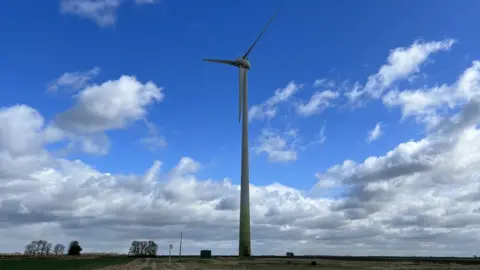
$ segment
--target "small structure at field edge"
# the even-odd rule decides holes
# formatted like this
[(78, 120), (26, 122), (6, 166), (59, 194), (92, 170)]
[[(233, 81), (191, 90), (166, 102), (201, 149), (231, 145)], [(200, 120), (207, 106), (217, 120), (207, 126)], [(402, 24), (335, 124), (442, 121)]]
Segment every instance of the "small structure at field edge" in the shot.
[(206, 259), (210, 259), (211, 257), (211, 250), (201, 250), (200, 253), (200, 258)]

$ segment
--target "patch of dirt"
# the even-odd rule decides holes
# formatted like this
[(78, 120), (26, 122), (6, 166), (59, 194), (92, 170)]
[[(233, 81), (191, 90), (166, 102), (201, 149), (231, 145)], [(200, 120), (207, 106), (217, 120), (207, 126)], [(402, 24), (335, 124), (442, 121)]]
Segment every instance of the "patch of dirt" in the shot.
[(326, 270), (341, 270), (339, 269), (352, 270), (425, 270), (429, 269), (433, 270), (454, 269), (462, 270), (473, 269), (480, 269), (476, 267), (457, 265), (454, 264), (450, 265), (420, 264), (413, 265), (409, 263), (364, 262), (340, 261), (316, 260), (317, 266), (310, 265), (312, 260), (300, 259), (293, 259), (285, 260), (275, 259), (263, 260), (241, 261), (232, 259), (208, 260), (198, 260), (193, 259), (168, 262), (168, 260), (159, 258), (147, 258), (145, 259), (137, 259), (127, 264), (107, 267), (100, 269), (107, 270), (111, 270), (115, 269), (122, 270), (313, 270), (317, 269)]

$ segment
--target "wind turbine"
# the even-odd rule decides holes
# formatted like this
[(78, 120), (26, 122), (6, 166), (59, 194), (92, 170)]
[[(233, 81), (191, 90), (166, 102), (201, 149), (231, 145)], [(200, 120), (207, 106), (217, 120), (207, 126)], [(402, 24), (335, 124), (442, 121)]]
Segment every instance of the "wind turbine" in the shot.
[(249, 167), (248, 144), (248, 91), (247, 74), (251, 66), (250, 62), (248, 60), (248, 56), (264, 33), (275, 18), (282, 7), (282, 4), (275, 13), (254, 42), (243, 56), (235, 60), (207, 59), (203, 59), (204, 61), (234, 66), (239, 68), (239, 106), (238, 111), (239, 123), (242, 119), (242, 137), (241, 160), (241, 185), (240, 208), (239, 244), (239, 258), (250, 257), (251, 253), (250, 221), (249, 184)]

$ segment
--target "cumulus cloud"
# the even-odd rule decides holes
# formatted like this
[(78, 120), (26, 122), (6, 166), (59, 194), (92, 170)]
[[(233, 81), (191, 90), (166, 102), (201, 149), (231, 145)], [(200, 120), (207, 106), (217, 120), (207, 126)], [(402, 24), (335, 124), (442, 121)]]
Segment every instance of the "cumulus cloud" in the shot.
[(338, 92), (334, 92), (330, 90), (320, 92), (316, 92), (313, 94), (308, 102), (304, 104), (300, 103), (297, 106), (297, 113), (302, 116), (310, 116), (314, 114), (319, 113), (328, 108), (332, 106), (333, 100), (339, 96)]
[(445, 114), (444, 111), (452, 110), (468, 102), (479, 95), (480, 91), (480, 61), (473, 61), (471, 66), (464, 71), (459, 77), (456, 82), (451, 85), (443, 84), (435, 87), (412, 90), (405, 90), (401, 91), (395, 90), (389, 91), (382, 99), (384, 104), (389, 107), (397, 107), (401, 108), (402, 114), (402, 118), (413, 117), (420, 122), (426, 123), (429, 128), (435, 127), (440, 121)]
[(108, 130), (125, 128), (129, 123), (145, 118), (147, 112), (146, 107), (152, 103), (162, 101), (164, 96), (162, 92), (163, 89), (158, 87), (152, 82), (148, 82), (144, 84), (136, 80), (136, 78), (131, 76), (122, 76), (117, 80), (113, 80), (105, 82), (99, 85), (91, 85), (84, 89), (75, 96), (76, 104), (70, 109), (58, 115), (56, 121), (61, 128), (75, 132), (83, 132), (87, 133), (100, 132)]
[[(421, 90), (393, 91), (384, 96), (384, 103), (401, 107), (403, 116), (434, 116), (445, 107), (458, 110), (443, 111), (442, 117), (438, 117), (435, 127), (425, 138), (400, 144), (383, 156), (372, 156), (359, 163), (349, 160), (331, 167), (325, 172), (315, 174), (319, 181), (312, 190), (312, 194), (338, 194), (338, 189), (342, 190), (338, 199), (333, 202), (331, 208), (334, 212), (341, 211), (345, 219), (364, 224), (368, 229), (362, 229), (362, 233), (382, 238), (378, 244), (383, 245), (394, 234), (405, 234), (405, 238), (396, 244), (396, 248), (403, 246), (402, 242), (414, 240), (417, 246), (424, 245), (432, 249), (448, 250), (452, 245), (459, 244), (464, 239), (466, 245), (471, 246), (472, 239), (480, 239), (480, 231), (474, 230), (472, 221), (477, 215), (480, 181), (480, 177), (475, 168), (480, 165), (480, 156), (475, 154), (480, 148), (480, 129), (476, 128), (480, 120), (480, 108), (478, 62), (473, 62), (472, 66), (462, 73), (453, 85), (443, 85)], [(333, 232), (328, 238), (339, 242), (345, 234)], [(376, 127), (370, 135), (378, 134)], [(468, 235), (472, 238), (467, 241)]]
[(51, 92), (57, 91), (61, 88), (65, 88), (69, 90), (78, 90), (83, 88), (87, 86), (91, 80), (95, 77), (100, 73), (101, 69), (97, 67), (95, 67), (90, 70), (82, 72), (67, 72), (63, 74), (58, 78), (54, 81), (48, 85), (48, 91), (53, 91)]
[(367, 141), (368, 142), (372, 142), (376, 140), (382, 135), (383, 135), (382, 126), (382, 125), (379, 121), (372, 130), (368, 132)]
[(446, 51), (450, 49), (456, 41), (452, 39), (447, 39), (442, 41), (436, 41), (426, 42), (418, 40), (408, 47), (400, 47), (392, 50), (387, 59), (387, 64), (380, 67), (377, 73), (369, 76), (366, 84), (362, 89), (358, 83), (351, 91), (345, 93), (350, 102), (354, 102), (367, 93), (369, 97), (376, 98), (380, 98), (386, 89), (390, 87), (395, 83), (401, 80), (407, 79), (419, 72), (422, 64), (426, 62), (431, 54), (441, 51)]
[(256, 145), (252, 148), (256, 154), (265, 154), (270, 162), (276, 162), (281, 163), (295, 161), (297, 158), (297, 147), (298, 143), (297, 132), (295, 129), (291, 129), (285, 132), (281, 133), (275, 130), (265, 128), (261, 130), (261, 134), (257, 139)]
[(42, 115), (36, 110), (25, 105), (16, 105), (9, 107), (4, 107), (0, 108), (0, 181), (3, 179), (7, 180), (14, 179), (25, 172), (28, 173), (34, 171), (42, 166), (48, 159), (46, 153), (42, 147), (46, 144), (51, 143), (63, 139), (63, 132), (54, 126), (45, 126), (45, 121)]
[[(331, 207), (337, 211), (342, 211), (346, 219), (356, 222), (367, 222), (369, 228), (377, 230), (383, 227), (380, 238), (387, 238), (396, 233), (406, 233), (418, 243), (424, 243), (429, 246), (449, 246), (448, 241), (458, 241), (468, 234), (474, 239), (480, 238), (480, 231), (472, 231), (473, 225), (471, 221), (477, 215), (473, 210), (479, 208), (477, 204), (466, 204), (472, 200), (472, 193), (477, 194), (480, 180), (475, 168), (479, 165), (480, 160), (478, 155), (471, 155), (480, 148), (480, 131), (473, 125), (462, 125), (457, 119), (469, 119), (470, 115), (467, 109), (446, 121), (445, 125), (456, 132), (433, 134), (421, 140), (401, 144), (395, 149), (380, 157), (370, 157), (360, 164), (350, 161), (332, 167), (325, 173), (317, 175), (319, 182), (316, 189), (323, 189), (338, 186), (348, 187), (343, 199), (336, 201)], [(478, 107), (479, 103), (475, 100), (470, 106)], [(479, 119), (476, 115), (476, 120), (469, 123), (478, 123)], [(458, 201), (463, 197), (465, 201)], [(379, 236), (378, 231), (374, 235)]]
[(85, 153), (89, 154), (98, 155), (105, 155), (110, 151), (111, 143), (109, 137), (104, 133), (94, 133), (96, 134), (85, 135), (81, 135), (69, 134), (68, 136), (71, 141), (68, 145), (66, 151), (71, 151), (77, 149), (79, 149)]
[[(154, 239), (158, 241), (173, 241), (182, 230), (185, 237), (184, 249), (187, 254), (196, 254), (200, 248), (214, 243), (219, 254), (230, 254), (234, 252), (238, 225), (239, 186), (234, 184), (227, 178), (219, 180), (199, 180), (195, 174), (202, 168), (200, 163), (189, 157), (183, 157), (170, 171), (162, 172), (162, 162), (157, 161), (142, 175), (123, 175), (99, 171), (79, 160), (71, 160), (55, 158), (36, 145), (42, 142), (31, 143), (29, 137), (22, 137), (20, 143), (31, 147), (31, 151), (21, 151), (22, 158), (29, 158), (35, 162), (25, 163), (24, 159), (18, 158), (10, 161), (16, 175), (13, 179), (0, 174), (0, 218), (0, 235), (3, 240), (0, 246), (0, 251), (22, 250), (25, 244), (39, 235), (53, 242), (68, 242), (72, 237), (80, 240), (85, 251), (110, 251), (125, 252), (131, 240), (141, 238)], [(286, 221), (280, 216), (284, 211), (292, 213), (300, 218), (309, 214), (297, 214), (299, 205), (295, 201), (309, 201), (299, 191), (277, 184), (264, 187), (251, 186), (252, 216), (255, 220), (253, 236), (260, 241), (274, 241), (278, 233), (292, 239), (307, 237), (299, 230), (285, 230), (282, 226)], [(0, 153), (16, 152), (15, 148), (1, 144)], [(1, 122), (0, 130), (10, 129), (8, 123)], [(34, 132), (41, 133), (42, 129), (35, 127)], [(0, 159), (1, 165), (6, 165), (5, 160)], [(262, 248), (263, 244), (258, 243), (253, 245)], [(321, 202), (319, 208), (325, 208)], [(18, 132), (25, 130), (16, 128)]]
[[(117, 20), (116, 16), (116, 12), (122, 3), (129, 1), (127, 0), (61, 0), (60, 5), (60, 11), (63, 13), (76, 15), (94, 21), (98, 25), (102, 27), (107, 27), (115, 24)], [(135, 0), (136, 5), (147, 4), (152, 4), (158, 1), (152, 0)]]
[(36, 110), (25, 105), (17, 105), (10, 107), (4, 107), (0, 108), (0, 127), (4, 127), (0, 129), (0, 149), (3, 149), (13, 156), (22, 156), (37, 153), (42, 150), (44, 143), (53, 142), (61, 139), (63, 135), (61, 131), (53, 126), (45, 127), (45, 121), (42, 115)]
[(261, 104), (255, 105), (252, 106), (249, 111), (249, 120), (260, 119), (269, 119), (275, 117), (277, 113), (277, 106), (281, 103), (289, 101), (290, 98), (303, 87), (303, 84), (297, 84), (293, 81), (290, 81), (285, 88), (280, 88), (275, 90), (274, 95)]
[(451, 39), (441, 41), (425, 42), (415, 41), (409, 48), (402, 47), (394, 49), (390, 54), (387, 60), (387, 64), (382, 66), (376, 74), (370, 76), (365, 87), (365, 90), (370, 93), (373, 97), (378, 98), (382, 93), (384, 89), (390, 86), (397, 80), (408, 78), (409, 75), (419, 72), (421, 64), (425, 62), (431, 54), (440, 51), (449, 50), (455, 41)]
[[(475, 127), (479, 120), (480, 103), (473, 99), (461, 112), (444, 120), (438, 132), (420, 140), (403, 143), (383, 156), (371, 157), (360, 163), (348, 160), (317, 175), (319, 182), (310, 193), (274, 183), (266, 186), (250, 185), (253, 251), (257, 254), (285, 254), (285, 249), (300, 254), (327, 254), (468, 255), (480, 237), (476, 216), (480, 205), (480, 179), (477, 169), (480, 164), (480, 131)], [(0, 217), (8, 217), (0, 220), (0, 251), (21, 251), (25, 244), (41, 235), (53, 242), (66, 242), (77, 237), (86, 251), (105, 251), (126, 252), (131, 239), (153, 239), (161, 243), (176, 241), (180, 232), (184, 234), (185, 254), (197, 254), (200, 249), (214, 245), (217, 254), (235, 254), (237, 248), (239, 187), (228, 178), (215, 180), (198, 178), (202, 165), (192, 158), (184, 157), (170, 170), (157, 161), (141, 175), (124, 175), (113, 172), (102, 172), (79, 160), (70, 160), (53, 157), (41, 147), (42, 143), (31, 140), (42, 137), (23, 136), (17, 142), (20, 146), (0, 143), (0, 165), (8, 167), (15, 177), (0, 174)], [(36, 134), (43, 134), (46, 128), (37, 123), (16, 127), (0, 121), (0, 130), (21, 133), (30, 130)], [(328, 198), (315, 195), (318, 189), (334, 189), (342, 187), (342, 196)], [(28, 113), (17, 113), (24, 118), (42, 119), (32, 108), (23, 107)], [(16, 153), (17, 158), (7, 160), (2, 157)], [(13, 106), (4, 110), (11, 112), (19, 109)], [(288, 132), (284, 135), (294, 136), (295, 132)], [(362, 245), (362, 249), (351, 248)]]
[(166, 146), (166, 139), (158, 133), (155, 125), (146, 119), (148, 107), (152, 104), (160, 102), (164, 99), (163, 89), (150, 81), (143, 83), (139, 81), (133, 76), (122, 76), (116, 80), (111, 80), (98, 84), (92, 84), (88, 82), (99, 72), (99, 68), (95, 68), (86, 72), (79, 72), (65, 73), (51, 85), (55, 90), (59, 87), (70, 87), (78, 91), (73, 96), (75, 102), (73, 106), (67, 110), (56, 115), (46, 132), (52, 136), (60, 136), (70, 141), (66, 148), (61, 151), (65, 153), (80, 148), (84, 153), (103, 155), (108, 154), (111, 144), (110, 140), (106, 133), (112, 130), (124, 129), (134, 122), (144, 119), (148, 129), (148, 136), (138, 140), (151, 150)]

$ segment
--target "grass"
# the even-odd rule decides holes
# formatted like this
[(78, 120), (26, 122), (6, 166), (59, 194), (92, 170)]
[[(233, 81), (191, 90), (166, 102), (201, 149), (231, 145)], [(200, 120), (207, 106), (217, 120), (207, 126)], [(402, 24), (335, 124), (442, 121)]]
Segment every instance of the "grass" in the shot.
[(86, 270), (95, 269), (108, 266), (115, 265), (125, 264), (133, 260), (135, 258), (111, 258), (106, 257), (102, 258), (85, 258), (87, 259), (77, 258), (60, 259), (54, 258), (38, 259), (34, 258), (30, 259), (18, 259), (0, 260), (0, 269), (5, 270), (28, 270), (32, 269), (39, 270), (56, 270), (81, 269)]

